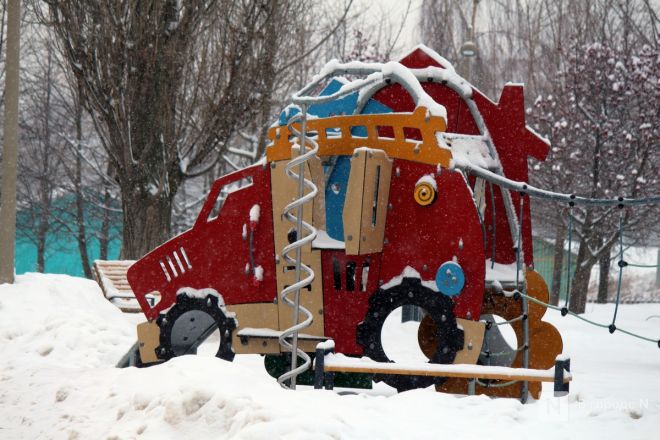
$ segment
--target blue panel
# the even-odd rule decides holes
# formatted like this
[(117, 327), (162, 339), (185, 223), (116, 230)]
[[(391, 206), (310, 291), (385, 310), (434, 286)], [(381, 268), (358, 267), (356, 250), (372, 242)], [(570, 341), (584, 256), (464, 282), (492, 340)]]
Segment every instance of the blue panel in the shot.
[(326, 229), (329, 236), (334, 239), (344, 241), (343, 219), (342, 216), (346, 195), (348, 179), (350, 172), (350, 156), (337, 156), (335, 165), (326, 185), (325, 195), (326, 217)]
[[(322, 118), (340, 115), (350, 115), (354, 113), (357, 103), (358, 94), (355, 92), (341, 98), (325, 103), (311, 105), (308, 109), (309, 114)], [(330, 95), (338, 91), (345, 83), (333, 78), (320, 94), (320, 96), (325, 96)], [(295, 107), (287, 107), (280, 115), (278, 122), (279, 125), (285, 125), (291, 116), (299, 113), (299, 109)]]
[(464, 286), (465, 282), (465, 275), (460, 265), (454, 262), (449, 261), (442, 264), (438, 269), (436, 276), (436, 284), (440, 292), (446, 295), (451, 296), (458, 295)]
[[(325, 196), (326, 214), (326, 229), (329, 236), (334, 239), (344, 241), (343, 219), (342, 217), (350, 171), (350, 156), (337, 156), (334, 166), (326, 184)], [(355, 113), (357, 104), (358, 94), (355, 92), (341, 98), (326, 103), (311, 105), (308, 110), (309, 114), (322, 118), (340, 115), (351, 115)], [(362, 110), (362, 114), (380, 114), (393, 112), (390, 108), (370, 98)], [(345, 84), (341, 81), (333, 78), (319, 95), (326, 96), (335, 93)], [(297, 107), (289, 107), (282, 112), (278, 121), (278, 125), (285, 125), (290, 117), (300, 112)], [(354, 136), (367, 137), (366, 127), (352, 127), (351, 132)]]
[[(391, 113), (392, 111), (390, 108), (372, 99), (369, 99), (363, 108), (361, 114), (376, 114)], [(353, 127), (350, 132), (355, 136), (363, 137), (367, 137), (367, 131), (365, 127)]]
[(392, 113), (392, 109), (381, 103), (372, 99), (369, 99), (363, 108), (361, 114), (375, 114)]

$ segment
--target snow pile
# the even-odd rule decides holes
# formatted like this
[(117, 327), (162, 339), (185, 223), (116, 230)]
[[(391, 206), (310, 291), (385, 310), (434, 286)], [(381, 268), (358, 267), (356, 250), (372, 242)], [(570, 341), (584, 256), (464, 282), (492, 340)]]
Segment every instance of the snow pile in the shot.
[(249, 214), (250, 222), (256, 223), (259, 221), (260, 215), (260, 207), (258, 204), (254, 204), (250, 210)]
[(17, 277), (15, 285), (0, 285), (0, 348), (3, 368), (23, 370), (26, 364), (35, 367), (58, 365), (75, 368), (94, 368), (106, 365), (114, 365), (125, 352), (135, 334), (135, 329), (127, 323), (121, 311), (104, 299), (102, 291), (95, 282), (62, 275), (46, 275), (30, 274)]
[(316, 238), (312, 242), (312, 247), (318, 249), (345, 249), (345, 242), (337, 240), (329, 236), (325, 230), (317, 230), (317, 234)]
[[(574, 379), (569, 397), (552, 398), (552, 384), (548, 384), (540, 401), (524, 405), (513, 399), (495, 399), (446, 395), (425, 389), (396, 394), (383, 385), (363, 394), (342, 396), (330, 391), (317, 391), (304, 387), (295, 392), (284, 390), (265, 373), (261, 357), (237, 355), (234, 363), (200, 356), (185, 356), (148, 369), (117, 369), (112, 366), (134, 342), (136, 315), (124, 315), (108, 303), (94, 282), (62, 276), (20, 275), (15, 286), (0, 285), (0, 415), (0, 439), (162, 439), (166, 438), (215, 439), (315, 439), (416, 438), (425, 439), (522, 438), (549, 439), (588, 438), (656, 439), (660, 422), (660, 350), (652, 344), (627, 337), (549, 312), (549, 318), (564, 333), (564, 352), (571, 356)], [(660, 319), (645, 320), (650, 315), (660, 315), (660, 305), (621, 305), (617, 326), (645, 334), (660, 335)], [(588, 305), (588, 317), (605, 323), (611, 316), (612, 305)]]
[(509, 264), (493, 263), (491, 259), (487, 259), (485, 263), (486, 267), (486, 273), (485, 277), (486, 281), (505, 283), (514, 282), (523, 278), (524, 276), (522, 270), (518, 272), (517, 264), (513, 263)]
[(420, 185), (421, 184), (426, 184), (430, 186), (436, 191), (437, 191), (437, 184), (435, 179), (433, 175), (431, 174), (427, 174), (423, 176), (416, 182), (416, 187)]
[(438, 288), (434, 280), (423, 280), (419, 272), (410, 266), (406, 266), (403, 271), (400, 275), (393, 278), (379, 287), (383, 290), (386, 290), (399, 285), (402, 283), (404, 278), (416, 278), (420, 279), (423, 286), (432, 290), (438, 292)]
[(492, 157), (489, 151), (486, 139), (484, 136), (467, 135), (443, 132), (445, 133), (438, 133), (437, 137), (445, 142), (450, 146), (455, 164), (469, 163), (481, 168), (488, 169), (496, 169), (498, 165), (497, 161)]

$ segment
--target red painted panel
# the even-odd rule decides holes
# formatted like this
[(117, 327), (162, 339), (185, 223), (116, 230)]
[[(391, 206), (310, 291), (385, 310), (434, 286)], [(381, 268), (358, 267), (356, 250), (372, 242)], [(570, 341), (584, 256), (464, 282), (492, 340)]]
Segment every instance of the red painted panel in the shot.
[[(507, 84), (503, 89), (498, 104), (494, 103), (473, 87), (473, 98), (489, 131), (497, 151), (506, 177), (520, 181), (528, 181), (528, 155), (544, 161), (548, 151), (548, 145), (525, 125), (523, 85)], [(501, 263), (512, 263), (516, 259), (514, 247), (518, 237), (512, 239), (500, 188), (494, 188), (496, 224), (492, 224), (492, 206), (490, 206), (490, 192), (487, 193), (487, 208), (484, 220), (487, 229), (488, 243), (487, 249), (492, 249), (492, 240), (496, 239), (496, 247), (495, 260)], [(479, 134), (478, 128), (464, 100), (455, 92), (448, 87), (437, 83), (422, 83), (423, 88), (437, 102), (446, 107), (448, 116), (448, 132), (466, 134)], [(415, 105), (411, 97), (400, 84), (393, 84), (380, 89), (373, 98), (396, 111), (414, 111)], [(525, 261), (526, 265), (533, 265), (533, 254), (530, 200), (526, 197), (523, 209), (522, 233)], [(422, 50), (417, 49), (400, 61), (409, 68), (423, 68), (429, 66), (443, 67)], [(518, 216), (519, 193), (512, 192), (511, 196)]]
[[(468, 106), (457, 93), (451, 89), (438, 83), (429, 83), (425, 82), (421, 85), (427, 93), (438, 103), (444, 106), (447, 110), (447, 131), (452, 133), (473, 134), (479, 134), (478, 129), (471, 115)], [(415, 108), (415, 104), (413, 100), (406, 90), (399, 84), (392, 84), (381, 89), (374, 94), (373, 99), (389, 107), (395, 112), (412, 112)], [(386, 135), (379, 131), (380, 136)]]
[[(506, 85), (503, 90), (499, 101), (497, 105), (476, 90), (474, 94), (474, 99), (487, 126), (499, 156), (505, 176), (513, 180), (527, 182), (529, 177), (527, 159), (529, 155), (544, 161), (549, 147), (536, 135), (525, 127), (523, 87), (518, 85)], [(500, 188), (494, 188), (496, 213), (496, 261), (503, 263), (513, 263), (516, 259), (513, 245), (518, 242), (516, 236), (512, 241)], [(524, 202), (522, 228), (524, 257), (527, 265), (533, 265), (533, 249), (532, 240), (530, 198), (525, 196)], [(516, 192), (510, 192), (516, 211), (516, 217), (519, 217), (520, 194)], [(488, 229), (492, 234), (492, 207), (487, 206), (485, 217)], [(488, 250), (492, 245), (493, 236), (489, 234)], [(488, 192), (486, 200), (490, 200), (490, 192)]]
[[(222, 177), (215, 182), (193, 228), (170, 240), (152, 251), (133, 265), (128, 271), (127, 278), (147, 318), (155, 319), (159, 313), (174, 304), (177, 290), (182, 287), (203, 288), (213, 288), (221, 294), (227, 304), (262, 302), (271, 302), (276, 295), (270, 168), (261, 165), (255, 165)], [(255, 265), (263, 267), (263, 280), (257, 283), (251, 273), (246, 275), (245, 268), (250, 260), (249, 249), (249, 212), (254, 205), (260, 205), (260, 218), (255, 226), (253, 252)], [(252, 184), (228, 195), (216, 220), (206, 221), (218, 195), (224, 186), (248, 177), (253, 179)], [(163, 299), (152, 309), (147, 303), (145, 294), (159, 290)], [(172, 281), (168, 281), (160, 262), (164, 264)], [(167, 259), (168, 255), (177, 273), (175, 277)], [(182, 256), (184, 251), (190, 263), (190, 269)], [(244, 226), (247, 232), (246, 238), (242, 237)], [(181, 261), (180, 266), (176, 260), (175, 251)]]
[[(362, 347), (357, 344), (356, 335), (356, 329), (359, 322), (363, 321), (368, 309), (369, 298), (378, 288), (381, 254), (374, 254), (358, 256), (347, 256), (343, 251), (322, 251), (322, 262), (324, 301), (324, 334), (334, 340), (336, 351), (344, 354), (359, 355), (363, 353)], [(347, 263), (355, 263), (356, 268), (354, 290), (347, 290), (346, 269)], [(361, 284), (364, 264), (368, 261), (369, 265), (366, 287), (362, 292)], [(339, 289), (335, 289), (335, 260), (339, 271)]]
[(424, 68), (430, 66), (440, 67), (444, 67), (422, 49), (421, 48), (417, 48), (409, 54), (399, 61), (403, 65), (410, 68)]
[(455, 299), (455, 315), (465, 319), (469, 311), (473, 319), (478, 319), (482, 304), (485, 272), (485, 262), (482, 231), (475, 205), (472, 200), (470, 191), (461, 174), (455, 171), (443, 170), (439, 176), (435, 176), (438, 190), (435, 202), (427, 206), (421, 206), (414, 201), (413, 192), (417, 181), (423, 176), (429, 174), (435, 175), (435, 167), (401, 160), (395, 158), (389, 197), (392, 208), (388, 213), (385, 234), (386, 242), (384, 246), (379, 279), (385, 283), (398, 276), (409, 266), (419, 272), (423, 280), (434, 281), (437, 269), (443, 263), (451, 260), (455, 257), (465, 273), (466, 283), (461, 293)]

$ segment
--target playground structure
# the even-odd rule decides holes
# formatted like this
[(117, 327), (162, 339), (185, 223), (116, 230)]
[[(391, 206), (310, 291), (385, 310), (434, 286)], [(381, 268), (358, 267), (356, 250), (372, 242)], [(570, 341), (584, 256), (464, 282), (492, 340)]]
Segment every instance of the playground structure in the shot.
[[(217, 179), (192, 229), (161, 245), (128, 268), (127, 279), (148, 321), (138, 326), (139, 364), (147, 365), (192, 352), (214, 331), (220, 334), (217, 356), (231, 361), (236, 353), (258, 353), (283, 360), (279, 382), (295, 389), (297, 376), (308, 369), (318, 344), (332, 344), (334, 351), (351, 357), (367, 356), (384, 367), (359, 370), (402, 390), (435, 385), (438, 391), (538, 398), (542, 380), (549, 380), (554, 372), (533, 373), (551, 368), (562, 351), (562, 338), (553, 326), (542, 320), (549, 294), (544, 281), (533, 269), (529, 196), (519, 187), (506, 188), (492, 182), (528, 181), (527, 156), (544, 160), (549, 144), (525, 125), (522, 85), (506, 84), (497, 105), (457, 75), (450, 64), (427, 48), (419, 47), (396, 64), (332, 63), (295, 97), (269, 132), (270, 141), (264, 161)], [(417, 342), (431, 364), (455, 364), (453, 374), (442, 368), (432, 374), (394, 372), (384, 349), (381, 332), (387, 316), (401, 306), (423, 309)], [(520, 344), (510, 348), (498, 328), (510, 324)], [(563, 374), (567, 363), (561, 358), (561, 388), (571, 377)], [(503, 377), (488, 368), (509, 368)], [(352, 82), (337, 75), (363, 76)], [(334, 362), (336, 372), (351, 367)]]

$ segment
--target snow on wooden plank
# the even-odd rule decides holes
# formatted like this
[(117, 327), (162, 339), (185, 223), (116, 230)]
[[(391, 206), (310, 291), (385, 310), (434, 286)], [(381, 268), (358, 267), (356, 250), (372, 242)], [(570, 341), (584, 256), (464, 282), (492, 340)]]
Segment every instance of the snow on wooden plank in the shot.
[(95, 277), (101, 288), (106, 299), (123, 311), (128, 312), (140, 312), (141, 309), (135, 297), (131, 287), (126, 277), (127, 269), (135, 262), (132, 260), (116, 260), (112, 261), (106, 260), (96, 260), (93, 265)]
[[(555, 376), (554, 368), (545, 370), (462, 364), (430, 364), (408, 363), (386, 363), (376, 362), (367, 358), (358, 359), (336, 354), (327, 354), (324, 360), (324, 372), (371, 373), (450, 377), (513, 380), (545, 382), (554, 382)], [(564, 372), (564, 383), (570, 382), (572, 377), (570, 372)]]

